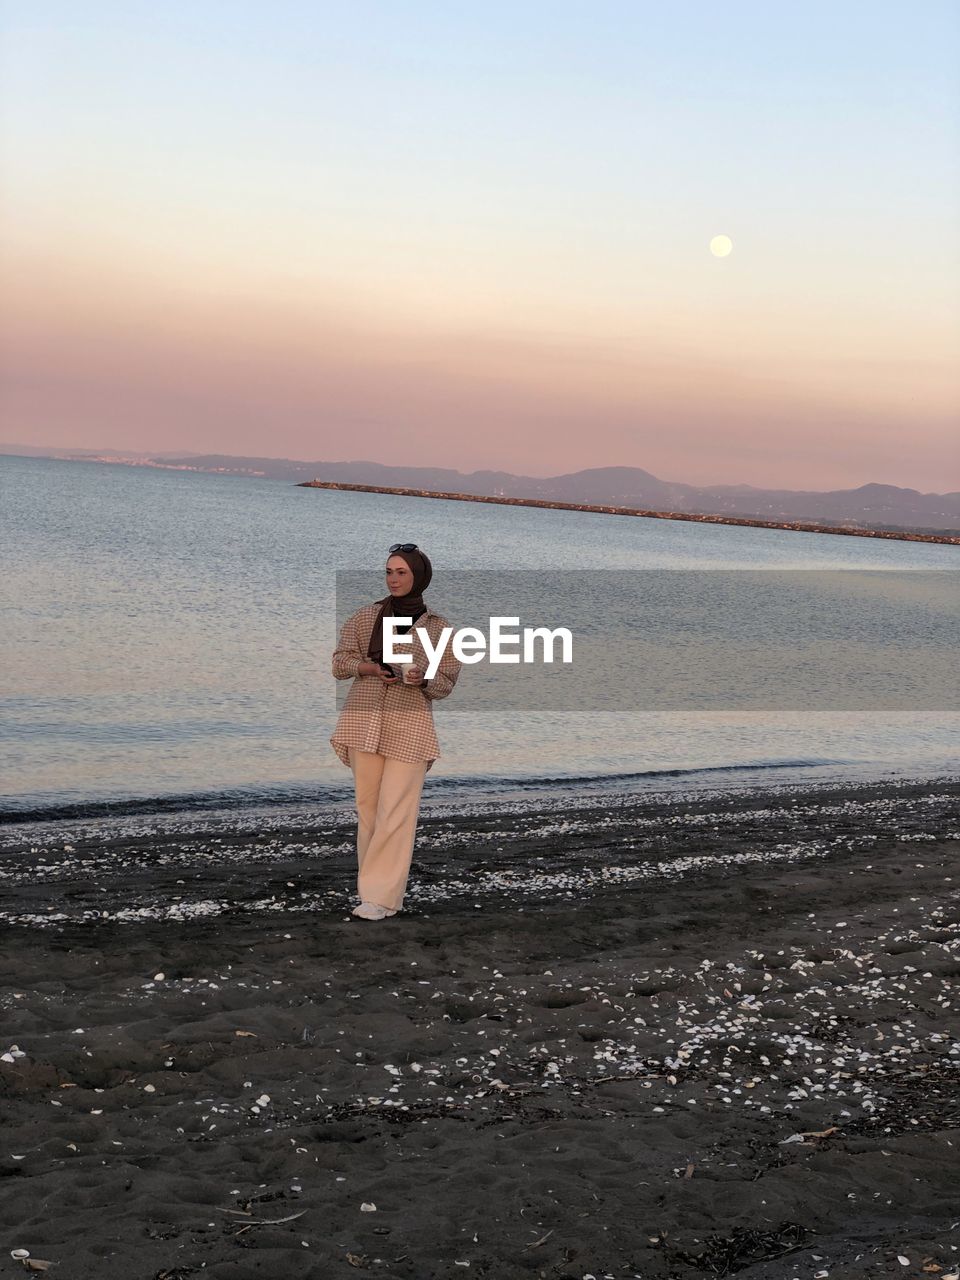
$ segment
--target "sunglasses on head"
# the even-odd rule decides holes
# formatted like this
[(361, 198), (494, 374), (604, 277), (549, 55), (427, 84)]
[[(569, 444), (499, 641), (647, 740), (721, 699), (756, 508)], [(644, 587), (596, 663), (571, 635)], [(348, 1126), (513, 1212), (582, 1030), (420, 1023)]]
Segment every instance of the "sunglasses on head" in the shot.
[(403, 552), (411, 552), (419, 549), (416, 543), (397, 543), (389, 547), (389, 553), (391, 554), (402, 551)]

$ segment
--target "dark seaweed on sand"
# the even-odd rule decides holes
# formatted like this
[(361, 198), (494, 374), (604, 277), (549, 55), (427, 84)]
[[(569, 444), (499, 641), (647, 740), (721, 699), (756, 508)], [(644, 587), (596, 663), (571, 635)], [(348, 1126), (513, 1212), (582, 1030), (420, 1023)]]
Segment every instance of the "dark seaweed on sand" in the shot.
[(717, 1276), (723, 1277), (735, 1274), (746, 1267), (778, 1258), (804, 1248), (812, 1234), (800, 1224), (786, 1222), (772, 1230), (740, 1229), (727, 1236), (713, 1234), (705, 1240), (703, 1249), (697, 1253), (674, 1251), (672, 1255), (675, 1259)]

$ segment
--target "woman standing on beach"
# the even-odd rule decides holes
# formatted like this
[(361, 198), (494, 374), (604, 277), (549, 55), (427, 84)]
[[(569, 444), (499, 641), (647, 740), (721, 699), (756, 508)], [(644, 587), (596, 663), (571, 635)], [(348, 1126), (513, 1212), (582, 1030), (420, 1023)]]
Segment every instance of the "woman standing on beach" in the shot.
[[(341, 761), (353, 770), (357, 812), (358, 894), (361, 900), (352, 915), (374, 921), (396, 914), (401, 908), (410, 868), (425, 774), (440, 754), (433, 720), (432, 703), (452, 692), (462, 664), (446, 648), (433, 678), (425, 679), (428, 659), (416, 629), (425, 629), (435, 650), (447, 621), (428, 607), (422, 597), (433, 575), (427, 555), (411, 542), (391, 545), (386, 565), (387, 598), (361, 608), (345, 622), (333, 658), (333, 677), (354, 680), (330, 742)], [(412, 618), (411, 625), (394, 627), (398, 637), (411, 632), (412, 663), (400, 665), (401, 676), (384, 662), (384, 619), (388, 616)]]

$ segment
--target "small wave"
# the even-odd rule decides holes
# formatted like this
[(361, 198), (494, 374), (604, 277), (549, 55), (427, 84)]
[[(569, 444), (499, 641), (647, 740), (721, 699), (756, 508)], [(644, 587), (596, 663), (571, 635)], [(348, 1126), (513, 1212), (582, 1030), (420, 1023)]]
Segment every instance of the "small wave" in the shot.
[(500, 789), (521, 790), (525, 789), (564, 788), (572, 786), (600, 786), (617, 788), (637, 782), (675, 778), (687, 779), (702, 775), (727, 774), (744, 774), (771, 769), (789, 769), (812, 768), (843, 765), (849, 762), (826, 758), (811, 758), (795, 760), (777, 760), (716, 765), (583, 774), (559, 774), (551, 776), (489, 777), (442, 777), (432, 783), (431, 790), (475, 790), (482, 787), (486, 791)]
[(258, 786), (231, 788), (215, 791), (120, 798), (110, 798), (42, 804), (26, 802), (19, 806), (6, 796), (0, 800), (0, 824), (49, 822), (53, 821), (187, 813), (208, 813), (212, 811), (326, 804), (341, 801), (350, 795), (349, 788), (311, 787), (296, 785), (266, 787)]
[[(348, 780), (340, 787), (294, 784), (239, 787), (201, 792), (38, 803), (26, 798), (21, 805), (8, 798), (0, 798), (0, 824), (21, 824), (152, 815), (165, 815), (325, 805), (352, 799), (352, 783)], [(441, 776), (430, 780), (429, 793), (435, 796), (537, 792), (576, 789), (626, 791), (632, 786), (722, 774), (745, 776), (759, 770), (815, 768), (843, 763), (831, 759), (777, 760), (681, 768), (543, 776)]]

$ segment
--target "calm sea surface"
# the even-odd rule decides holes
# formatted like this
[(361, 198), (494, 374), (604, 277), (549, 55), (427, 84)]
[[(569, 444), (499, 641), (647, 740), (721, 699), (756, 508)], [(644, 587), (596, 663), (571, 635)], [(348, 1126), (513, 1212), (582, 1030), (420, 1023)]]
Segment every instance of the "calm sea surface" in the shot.
[[(427, 548), (437, 570), (836, 569), (960, 569), (959, 547), (302, 489), (288, 483), (142, 468), (0, 456), (0, 534), (3, 546), (0, 705), (0, 808), (7, 817), (77, 812), (72, 806), (119, 811), (336, 799), (352, 781), (327, 744), (337, 715), (329, 659), (335, 638), (335, 571), (380, 568), (389, 543), (411, 540)], [(957, 772), (960, 720), (955, 711), (580, 712), (521, 709), (505, 714), (456, 708), (456, 693), (435, 711), (443, 755), (428, 775), (433, 793), (610, 787), (739, 786), (775, 781), (854, 780), (941, 775)], [(445, 602), (432, 590), (427, 599), (442, 613)]]

